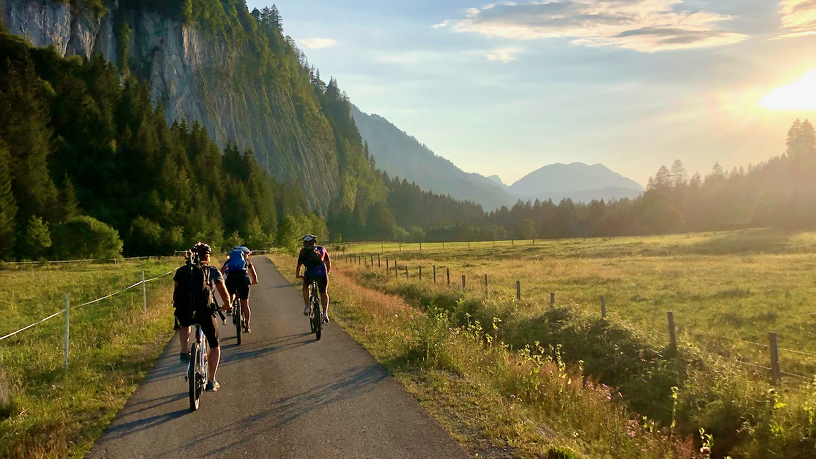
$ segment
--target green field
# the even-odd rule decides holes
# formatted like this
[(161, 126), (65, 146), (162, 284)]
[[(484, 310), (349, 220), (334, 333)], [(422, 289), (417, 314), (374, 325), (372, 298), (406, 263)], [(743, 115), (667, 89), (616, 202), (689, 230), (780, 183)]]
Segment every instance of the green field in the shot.
[(143, 270), (147, 279), (166, 274), (180, 264), (178, 260), (129, 262), (116, 264), (27, 265), (3, 265), (0, 269), (0, 311), (4, 319), (0, 331), (1, 337), (64, 309), (66, 293), (70, 295), (70, 338), (67, 370), (63, 368), (65, 319), (63, 314), (0, 342), (0, 457), (82, 457), (142, 379), (173, 333), (172, 308), (170, 304), (172, 276), (166, 276), (146, 284), (147, 314), (143, 313), (143, 299), (141, 285), (105, 300), (84, 306), (79, 305), (126, 288), (141, 280)]
[[(762, 230), (736, 232), (676, 235), (660, 237), (574, 239), (476, 243), (423, 244), (383, 245), (378, 243), (345, 245), (346, 252), (334, 252), (334, 262), (364, 286), (402, 297), (429, 311), (446, 311), (460, 327), (476, 321), (489, 330), (514, 350), (539, 343), (550, 356), (557, 346), (563, 359), (582, 368), (585, 377), (617, 388), (632, 409), (666, 426), (676, 419), (679, 433), (691, 436), (701, 427), (715, 436), (714, 457), (808, 457), (816, 454), (816, 386), (811, 383), (816, 372), (816, 320), (809, 302), (816, 292), (816, 233), (789, 234)], [(782, 380), (775, 386), (771, 377), (769, 339), (771, 331), (778, 335)], [(670, 349), (667, 312), (672, 310), (677, 328), (678, 350)], [(608, 317), (601, 319), (600, 296), (604, 296)], [(516, 300), (516, 280), (521, 284), (521, 301)], [(679, 391), (676, 406), (671, 395), (673, 386)], [(437, 273), (436, 285), (432, 280), (433, 265)], [(386, 275), (386, 257), (391, 267)], [(488, 274), (487, 292), (483, 275)], [(448, 269), (452, 285), (447, 285)]]
[[(348, 253), (374, 255), (375, 266), (380, 255), (380, 270), (384, 270), (386, 256), (391, 266), (396, 261), (403, 279), (405, 266), (409, 266), (409, 279), (418, 282), (419, 266), (423, 266), (423, 281), (432, 283), (432, 266), (437, 265), (437, 287), (447, 288), (446, 274), (449, 269), (452, 288), (461, 288), (461, 276), (466, 275), (466, 288), (476, 294), (484, 294), (484, 274), (488, 276), (488, 295), (497, 298), (515, 298), (516, 280), (520, 282), (522, 302), (521, 313), (531, 319), (550, 307), (550, 293), (555, 293), (555, 305), (570, 305), (600, 316), (603, 295), (609, 320), (629, 322), (640, 327), (655, 344), (668, 343), (667, 311), (673, 311), (679, 338), (749, 364), (770, 367), (768, 345), (770, 332), (777, 332), (780, 349), (780, 365), (783, 371), (809, 378), (816, 374), (816, 310), (811, 302), (816, 296), (816, 233), (787, 234), (756, 230), (743, 232), (671, 235), (663, 237), (566, 239), (557, 241), (500, 241), (494, 249), (492, 242), (467, 243), (427, 244), (403, 244), (401, 253), (398, 244), (382, 245), (378, 243), (347, 246)], [(812, 356), (789, 351), (806, 352)]]

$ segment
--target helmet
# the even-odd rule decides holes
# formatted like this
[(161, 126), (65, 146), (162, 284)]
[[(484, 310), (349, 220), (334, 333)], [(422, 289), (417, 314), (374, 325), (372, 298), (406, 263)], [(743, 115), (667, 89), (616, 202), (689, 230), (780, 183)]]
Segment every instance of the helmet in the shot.
[(307, 243), (312, 242), (316, 242), (317, 240), (316, 236), (312, 234), (307, 234), (302, 237), (302, 241)]
[(207, 244), (201, 242), (197, 242), (190, 250), (195, 253), (199, 255), (211, 254), (211, 247)]
[(252, 253), (252, 251), (246, 247), (244, 246), (235, 246), (233, 249), (233, 251), (239, 251), (243, 253), (244, 255), (248, 255)]

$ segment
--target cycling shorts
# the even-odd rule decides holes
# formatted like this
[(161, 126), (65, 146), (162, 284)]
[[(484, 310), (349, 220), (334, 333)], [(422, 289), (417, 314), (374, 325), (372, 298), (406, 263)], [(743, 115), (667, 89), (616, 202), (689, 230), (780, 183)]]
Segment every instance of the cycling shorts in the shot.
[(316, 280), (318, 284), (319, 291), (325, 291), (327, 287), (328, 283), (328, 277), (326, 274), (318, 275), (307, 274), (304, 275), (303, 282), (303, 286), (306, 287), (314, 280)]
[(225, 284), (230, 295), (237, 293), (240, 300), (247, 300), (249, 297), (249, 278), (242, 274), (230, 275), (227, 276)]
[(211, 310), (205, 310), (207, 311), (198, 310), (193, 317), (182, 317), (176, 316), (178, 322), (181, 327), (188, 327), (197, 323), (201, 325), (202, 330), (209, 344), (210, 348), (215, 348), (219, 346), (218, 328), (215, 315), (216, 313)]

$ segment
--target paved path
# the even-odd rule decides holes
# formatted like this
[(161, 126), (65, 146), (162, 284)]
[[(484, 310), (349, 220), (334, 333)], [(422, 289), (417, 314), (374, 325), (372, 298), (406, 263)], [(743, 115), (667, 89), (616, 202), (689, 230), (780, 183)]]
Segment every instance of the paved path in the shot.
[(252, 288), (252, 334), (243, 336), (243, 345), (237, 347), (233, 325), (221, 326), (222, 358), (217, 375), (222, 388), (216, 393), (203, 393), (199, 411), (190, 412), (184, 373), (186, 365), (179, 363), (179, 340), (174, 337), (143, 383), (133, 394), (87, 457), (92, 458), (238, 457), (271, 458), (467, 458), (467, 454), (412, 396), (405, 391), (367, 352), (334, 323), (326, 328), (320, 341), (316, 342), (302, 313), (302, 297), (266, 258), (255, 258), (255, 264), (261, 283)]

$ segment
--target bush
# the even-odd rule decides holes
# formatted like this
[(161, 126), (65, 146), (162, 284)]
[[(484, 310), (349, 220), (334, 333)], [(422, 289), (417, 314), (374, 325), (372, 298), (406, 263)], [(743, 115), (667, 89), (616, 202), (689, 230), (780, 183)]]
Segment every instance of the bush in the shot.
[(53, 246), (57, 257), (62, 259), (111, 258), (119, 256), (122, 251), (123, 243), (117, 231), (104, 223), (91, 217), (85, 216), (71, 218), (56, 228), (53, 234)]

